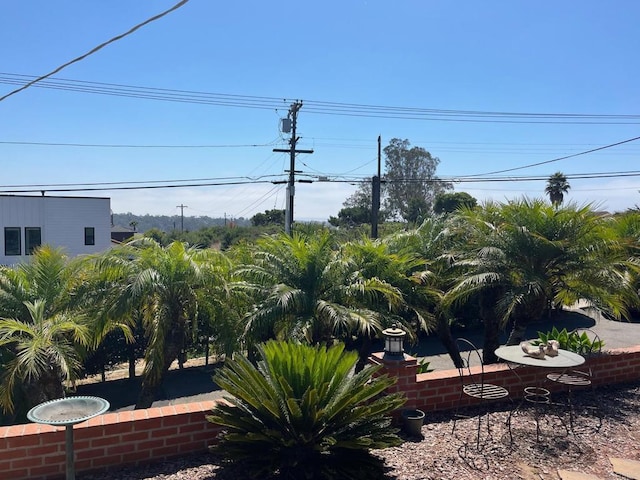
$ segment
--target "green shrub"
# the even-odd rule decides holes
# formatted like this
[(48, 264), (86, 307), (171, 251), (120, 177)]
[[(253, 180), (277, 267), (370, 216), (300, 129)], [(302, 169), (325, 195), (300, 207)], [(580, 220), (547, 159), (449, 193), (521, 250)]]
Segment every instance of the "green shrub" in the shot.
[(594, 338), (593, 340), (588, 337), (586, 330), (580, 333), (576, 331), (568, 332), (566, 328), (559, 330), (554, 326), (550, 332), (538, 332), (539, 340), (533, 343), (540, 344), (545, 344), (552, 340), (557, 340), (559, 343), (559, 348), (571, 351), (583, 355), (601, 351), (604, 346), (604, 341)]
[(214, 377), (215, 382), (233, 396), (226, 397), (230, 404), (218, 404), (207, 419), (225, 427), (215, 451), (228, 460), (240, 462), (256, 477), (265, 478), (269, 475), (292, 479), (377, 478), (370, 469), (381, 469), (382, 462), (370, 455), (369, 450), (399, 445), (401, 440), (390, 426), (391, 420), (388, 414), (406, 401), (401, 394), (381, 395), (396, 380), (387, 376), (371, 377), (379, 367), (370, 366), (355, 375), (353, 369), (357, 360), (357, 352), (345, 352), (342, 344), (328, 348), (307, 346), (295, 343), (271, 341), (259, 347), (260, 360), (256, 367), (242, 355), (235, 355)]

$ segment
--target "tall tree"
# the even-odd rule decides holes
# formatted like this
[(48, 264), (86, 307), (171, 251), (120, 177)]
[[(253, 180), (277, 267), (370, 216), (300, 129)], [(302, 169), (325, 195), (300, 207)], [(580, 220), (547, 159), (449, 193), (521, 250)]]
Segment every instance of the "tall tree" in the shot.
[(435, 201), (433, 208), (435, 213), (452, 213), (459, 209), (464, 207), (469, 208), (475, 208), (478, 200), (466, 192), (452, 192), (450, 193), (442, 193), (437, 195)]
[(564, 194), (567, 193), (570, 188), (567, 178), (562, 172), (557, 172), (550, 176), (545, 187), (545, 191), (549, 196), (551, 203), (556, 207), (562, 204), (564, 199)]
[(285, 210), (277, 209), (273, 209), (271, 210), (267, 210), (263, 213), (257, 213), (251, 218), (251, 222), (253, 226), (277, 225), (283, 226), (285, 219)]
[(451, 183), (440, 180), (436, 175), (436, 170), (440, 160), (421, 147), (412, 147), (409, 141), (395, 138), (383, 149), (386, 159), (384, 181), (384, 201), (385, 209), (394, 217), (414, 222), (425, 217), (432, 210), (436, 195), (452, 188)]

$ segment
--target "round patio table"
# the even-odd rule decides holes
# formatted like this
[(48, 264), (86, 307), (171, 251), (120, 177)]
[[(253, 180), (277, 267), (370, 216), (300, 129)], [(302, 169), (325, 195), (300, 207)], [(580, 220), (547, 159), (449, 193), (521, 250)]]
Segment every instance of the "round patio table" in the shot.
[[(582, 365), (585, 361), (584, 357), (576, 353), (559, 348), (557, 356), (550, 356), (546, 355), (542, 358), (538, 358), (532, 357), (525, 353), (519, 345), (513, 345), (511, 346), (502, 346), (495, 350), (495, 355), (509, 365), (526, 366), (548, 369), (560, 369), (565, 370)], [(551, 403), (550, 396), (550, 391), (539, 384), (524, 387), (524, 393), (523, 400), (528, 402), (537, 406), (548, 405)], [(536, 440), (540, 441), (540, 428), (538, 420), (538, 410), (536, 406), (536, 415), (535, 419), (536, 427)], [(522, 403), (513, 411), (509, 413), (509, 423), (513, 414), (520, 409)], [(567, 426), (562, 422), (565, 427)]]
[(502, 360), (520, 365), (531, 366), (545, 368), (570, 368), (582, 365), (585, 361), (584, 357), (576, 353), (567, 350), (559, 349), (557, 357), (546, 356), (542, 358), (535, 358), (526, 354), (518, 344), (511, 346), (502, 346), (495, 350), (495, 355)]

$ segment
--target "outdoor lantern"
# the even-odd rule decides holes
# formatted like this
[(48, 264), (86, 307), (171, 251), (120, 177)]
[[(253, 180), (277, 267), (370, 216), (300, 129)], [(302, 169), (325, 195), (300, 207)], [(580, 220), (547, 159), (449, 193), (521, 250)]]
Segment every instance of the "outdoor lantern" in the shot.
[(385, 356), (402, 356), (404, 352), (403, 342), (406, 332), (400, 328), (394, 323), (392, 327), (386, 329), (382, 332), (384, 336), (385, 343), (384, 352)]

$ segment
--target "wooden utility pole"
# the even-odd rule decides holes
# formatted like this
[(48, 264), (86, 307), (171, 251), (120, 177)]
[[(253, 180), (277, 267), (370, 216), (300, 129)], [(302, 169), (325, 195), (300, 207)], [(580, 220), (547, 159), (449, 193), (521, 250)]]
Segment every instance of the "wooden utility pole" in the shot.
[(182, 204), (177, 206), (175, 207), (181, 209), (181, 232), (184, 232), (184, 208), (188, 208), (188, 206)]
[(372, 204), (371, 227), (371, 238), (378, 238), (378, 228), (379, 218), (380, 198), (381, 174), (381, 136), (378, 136), (378, 153), (377, 176), (372, 177)]
[(296, 146), (298, 139), (296, 132), (297, 126), (297, 115), (302, 105), (302, 101), (297, 101), (290, 105), (289, 114), (289, 118), (291, 122), (291, 136), (289, 149), (273, 149), (273, 152), (290, 153), (290, 161), (289, 176), (287, 184), (287, 198), (285, 216), (285, 233), (291, 235), (294, 216), (295, 176), (295, 157), (297, 153), (304, 153), (311, 154), (314, 150), (296, 150)]

